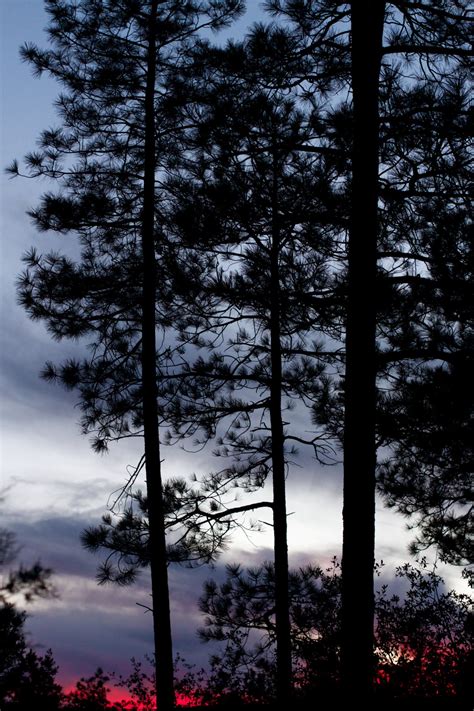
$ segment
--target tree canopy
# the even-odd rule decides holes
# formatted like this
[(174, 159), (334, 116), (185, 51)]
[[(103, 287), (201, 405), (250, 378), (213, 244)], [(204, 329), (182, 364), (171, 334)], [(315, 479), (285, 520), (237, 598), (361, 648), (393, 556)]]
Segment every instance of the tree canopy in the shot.
[[(271, 0), (264, 5), (273, 22), (256, 24), (242, 40), (216, 46), (208, 36), (241, 15), (245, 4), (239, 0), (179, 3), (174, 0), (47, 0), (49, 50), (26, 44), (21, 54), (37, 74), (48, 73), (63, 86), (57, 104), (60, 126), (41, 132), (38, 149), (10, 167), (11, 173), (46, 178), (55, 186), (30, 214), (38, 229), (72, 237), (71, 250), (25, 254), (26, 268), (19, 280), (19, 300), (31, 317), (43, 321), (54, 339), (73, 339), (88, 346), (89, 354), (45, 367), (43, 376), (78, 392), (83, 430), (99, 453), (119, 438), (143, 438), (143, 454), (122, 491), (124, 506), (84, 532), (83, 542), (91, 551), (106, 551), (98, 582), (133, 583), (140, 568), (151, 568), (158, 697), (164, 711), (173, 706), (172, 653), (167, 565), (171, 562), (193, 564), (214, 562), (242, 514), (257, 508), (271, 508), (275, 562), (245, 576), (237, 566), (220, 592), (210, 586), (203, 606), (214, 620), (206, 635), (228, 639), (228, 679), (244, 685), (275, 684), (281, 701), (289, 699), (306, 673), (329, 688), (340, 675), (347, 697), (369, 698), (375, 685), (431, 695), (454, 655), (445, 631), (429, 638), (411, 607), (417, 594), (430, 619), (452, 615), (454, 627), (465, 598), (439, 595), (441, 580), (406, 567), (398, 572), (411, 586), (406, 604), (374, 592), (375, 492), (418, 527), (412, 550), (434, 546), (444, 561), (467, 566), (472, 560), (472, 469), (470, 368), (472, 361), (471, 151), (469, 89), (471, 15), (467, 0), (338, 3), (331, 0)], [(342, 575), (309, 568), (289, 576), (286, 497), (299, 447), (307, 446), (320, 464), (344, 460), (344, 490)], [(163, 479), (161, 446), (191, 439), (223, 463), (189, 484), (183, 477)], [(13, 575), (4, 590), (42, 592), (42, 569)], [(241, 505), (232, 500), (234, 488), (252, 493), (272, 482), (272, 499)], [(403, 639), (404, 625), (416, 627), (417, 641), (392, 643), (391, 628)], [(264, 630), (265, 642), (250, 653), (245, 645), (255, 629)], [(276, 672), (266, 651), (276, 638)], [(250, 665), (247, 675), (233, 677), (243, 660)]]

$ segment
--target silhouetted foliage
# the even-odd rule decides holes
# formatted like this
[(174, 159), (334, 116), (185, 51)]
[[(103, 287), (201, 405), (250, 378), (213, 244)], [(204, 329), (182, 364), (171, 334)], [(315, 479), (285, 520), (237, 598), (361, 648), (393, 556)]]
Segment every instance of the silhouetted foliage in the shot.
[[(349, 231), (345, 341), (344, 422), (331, 412), (331, 418), (343, 440), (344, 452), (344, 636), (343, 653), (348, 696), (355, 694), (361, 699), (370, 695), (372, 649), (374, 525), (376, 474), (376, 425), (378, 354), (390, 341), (390, 327), (384, 329), (384, 299), (398, 281), (400, 297), (404, 288), (423, 282), (423, 270), (416, 261), (421, 250), (411, 249), (426, 225), (425, 210), (437, 193), (446, 206), (456, 193), (455, 177), (449, 192), (439, 191), (438, 178), (463, 174), (466, 162), (453, 159), (461, 142), (451, 141), (450, 121), (433, 122), (444, 134), (431, 155), (416, 129), (410, 136), (413, 112), (398, 112), (393, 98), (436, 95), (436, 109), (443, 117), (443, 90), (460, 83), (473, 54), (469, 35), (473, 20), (466, 2), (383, 2), (379, 0), (335, 5), (323, 0), (306, 4), (279, 0), (268, 4), (275, 14), (291, 21), (295, 47), (303, 45), (313, 72), (293, 75), (293, 82), (308, 93), (317, 91), (319, 73), (315, 68), (340, 58), (338, 78), (351, 94), (352, 106), (341, 102), (340, 125), (348, 119), (345, 146), (351, 157), (348, 181), (351, 194), (351, 210), (348, 222)], [(430, 318), (428, 302), (410, 311), (406, 322), (422, 323), (424, 347), (432, 340), (434, 318)], [(434, 104), (430, 100), (417, 103), (415, 123), (423, 123), (431, 140), (429, 116)], [(398, 361), (406, 359), (414, 364), (434, 358), (426, 346), (421, 352), (397, 353)], [(405, 262), (394, 264), (384, 260), (387, 254), (409, 252)], [(443, 493), (431, 510), (444, 507)], [(419, 503), (426, 524), (426, 498)], [(398, 317), (400, 306), (391, 301), (392, 312)], [(435, 219), (432, 238), (441, 231)], [(389, 387), (387, 381), (379, 380), (380, 390)], [(392, 504), (396, 495), (396, 485), (392, 489)], [(399, 136), (388, 135), (397, 127)], [(401, 218), (397, 225), (396, 210)], [(443, 307), (438, 303), (438, 316)], [(402, 453), (402, 444), (395, 452)]]
[(381, 429), (386, 438), (395, 440), (393, 455), (381, 463), (379, 469), (379, 486), (389, 505), (416, 520), (412, 527), (416, 534), (411, 550), (418, 552), (431, 545), (437, 546), (441, 560), (460, 565), (470, 565), (472, 561), (472, 540), (474, 532), (472, 477), (473, 450), (470, 423), (472, 408), (472, 393), (469, 385), (470, 377), (464, 367), (470, 363), (468, 357), (463, 364), (425, 366), (412, 376), (408, 371), (400, 386), (384, 404)]
[(24, 711), (28, 709), (38, 707), (54, 711), (60, 708), (62, 697), (61, 687), (55, 680), (58, 668), (49, 649), (43, 656), (29, 647), (25, 639), (23, 627), (26, 615), (18, 611), (11, 605), (0, 606), (0, 701), (2, 709)]
[[(216, 483), (253, 490), (264, 485), (269, 477), (273, 487), (273, 520), (277, 577), (283, 582), (276, 586), (278, 643), (280, 699), (290, 694), (290, 645), (286, 585), (288, 580), (285, 476), (295, 452), (294, 441), (313, 446), (317, 456), (324, 456), (324, 444), (315, 438), (307, 440), (292, 428), (289, 412), (303, 391), (308, 401), (315, 393), (324, 366), (304, 355), (306, 350), (317, 353), (318, 347), (309, 343), (309, 333), (316, 322), (320, 302), (329, 289), (323, 254), (331, 241), (321, 224), (332, 197), (324, 182), (324, 168), (318, 158), (301, 156), (291, 147), (308, 141), (311, 130), (292, 102), (272, 92), (257, 92), (248, 79), (237, 95), (226, 95), (226, 76), (216, 90), (217, 105), (208, 110), (209, 139), (180, 181), (175, 181), (176, 205), (172, 219), (180, 239), (198, 253), (206, 252), (196, 291), (202, 295), (198, 304), (186, 300), (179, 324), (184, 340), (191, 340), (196, 332), (195, 344), (202, 349), (211, 343), (211, 355), (191, 362), (169, 408), (178, 434), (190, 426), (203, 433), (203, 442), (214, 434), (217, 445), (216, 454), (232, 461), (214, 477)], [(225, 132), (226, 116), (235, 129), (235, 135)], [(245, 119), (232, 119), (245, 105)], [(321, 193), (321, 202), (314, 202), (314, 194)], [(196, 260), (189, 269), (191, 282)], [(219, 109), (219, 125), (214, 122)]]
[(15, 534), (7, 529), (0, 527), (0, 604), (7, 604), (15, 596), (22, 596), (27, 603), (38, 597), (50, 596), (54, 594), (54, 587), (51, 581), (52, 570), (43, 566), (39, 560), (28, 568), (21, 564), (16, 568), (9, 567), (16, 561), (21, 549), (17, 544)]
[[(236, 524), (235, 518), (243, 507), (223, 505), (219, 492), (212, 488), (207, 492), (200, 488), (194, 488), (181, 479), (168, 479), (163, 488), (168, 563), (177, 563), (191, 567), (213, 562), (225, 546), (228, 535)], [(81, 536), (83, 545), (93, 553), (107, 553), (106, 560), (99, 565), (97, 577), (100, 583), (113, 582), (123, 585), (133, 583), (140, 570), (149, 567), (150, 561), (148, 546), (149, 528), (147, 498), (140, 490), (127, 494), (124, 509), (103, 516), (101, 525), (86, 528)]]
[(86, 678), (81, 678), (76, 684), (75, 689), (65, 695), (65, 708), (69, 711), (104, 711), (111, 708), (108, 699), (108, 694), (111, 690), (107, 685), (110, 679), (108, 675), (104, 673), (102, 669), (98, 668), (92, 677)]
[[(173, 706), (172, 653), (160, 452), (156, 328), (159, 321), (156, 314), (158, 273), (157, 245), (163, 242), (163, 226), (159, 216), (159, 174), (179, 153), (178, 134), (183, 102), (169, 95), (175, 66), (188, 60), (193, 35), (204, 28), (219, 29), (242, 10), (241, 0), (222, 0), (215, 2), (137, 1), (108, 2), (48, 0), (50, 50), (24, 45), (22, 55), (40, 75), (44, 70), (66, 88), (57, 101), (62, 127), (42, 132), (38, 152), (26, 156), (29, 177), (47, 177), (59, 182), (59, 192), (46, 194), (39, 208), (30, 213), (39, 229), (76, 234), (82, 251), (78, 260), (53, 253), (40, 257), (33, 249), (26, 258), (28, 268), (20, 280), (20, 300), (32, 318), (44, 320), (55, 338), (87, 337), (93, 355), (83, 361), (71, 360), (58, 369), (48, 365), (46, 378), (58, 378), (67, 387), (80, 390), (84, 432), (95, 432), (94, 447), (101, 452), (111, 439), (143, 434), (149, 527), (148, 545), (152, 588), (157, 690), (163, 711)], [(16, 162), (10, 172), (19, 173)]]
[[(126, 486), (126, 507), (83, 535), (86, 548), (109, 552), (98, 578), (128, 584), (139, 569), (150, 565), (155, 593), (163, 584), (160, 607), (153, 605), (163, 624), (169, 683), (171, 668), (166, 562), (210, 562), (221, 548), (237, 514), (253, 508), (224, 502), (234, 484), (253, 492), (271, 475), (279, 487), (269, 505), (274, 515), (276, 566), (245, 574), (230, 568), (227, 588), (209, 592), (210, 615), (223, 617), (207, 634), (228, 639), (227, 656), (215, 661), (210, 687), (223, 697), (262, 699), (279, 685), (281, 701), (288, 695), (290, 638), (278, 622), (288, 618), (287, 581), (299, 603), (292, 601), (296, 679), (300, 687), (331, 691), (343, 676), (347, 693), (370, 696), (374, 658), (373, 615), (374, 502), (376, 481), (387, 502), (421, 525), (414, 549), (436, 544), (444, 560), (464, 564), (470, 560), (472, 529), (472, 447), (468, 429), (473, 408), (467, 389), (472, 363), (472, 255), (468, 239), (471, 223), (467, 75), (472, 49), (468, 41), (468, 0), (335, 3), (331, 0), (266, 2), (267, 9), (285, 23), (254, 27), (243, 43), (231, 42), (224, 50), (191, 38), (202, 27), (217, 29), (243, 8), (237, 0), (204, 3), (49, 0), (51, 51), (26, 46), (22, 53), (38, 73), (49, 72), (67, 87), (58, 104), (63, 127), (42, 132), (38, 151), (27, 156), (28, 175), (59, 180), (59, 192), (46, 194), (32, 216), (39, 229), (78, 235), (80, 257), (29, 252), (19, 286), (20, 300), (32, 318), (44, 320), (54, 338), (87, 339), (93, 351), (89, 357), (46, 368), (44, 375), (80, 392), (83, 431), (94, 435), (93, 448), (102, 452), (111, 440), (145, 435), (148, 494)], [(450, 620), (459, 653), (467, 652), (459, 625), (464, 599), (439, 593), (441, 582), (407, 567), (398, 573), (411, 585), (404, 601), (377, 595), (376, 680), (380, 692), (410, 694), (452, 693), (462, 672), (443, 621)], [(345, 471), (342, 629), (339, 624), (339, 576), (312, 568), (287, 578), (285, 476), (296, 442), (312, 445), (317, 458), (324, 459), (330, 437), (343, 443)], [(233, 463), (204, 478), (201, 491), (177, 479), (161, 487), (159, 425), (170, 423), (169, 441), (196, 434), (198, 447), (216, 438), (217, 454)], [(311, 406), (315, 432), (304, 438), (292, 433), (287, 410)], [(41, 579), (41, 568), (12, 578), (9, 592), (26, 589)], [(105, 681), (100, 672), (82, 690), (100, 705)], [(274, 637), (280, 637), (281, 657), (274, 677)], [(259, 632), (263, 641), (253, 649), (248, 645)], [(329, 588), (325, 619), (321, 596)], [(330, 347), (323, 357), (322, 333)]]
[(132, 710), (136, 708), (145, 711), (154, 711), (155, 707), (155, 701), (153, 691), (155, 684), (153, 668), (153, 661), (150, 657), (145, 657), (145, 664), (133, 658), (131, 660), (132, 672), (126, 677), (119, 675), (113, 675), (115, 686), (122, 689), (126, 690), (128, 696), (128, 700), (120, 702), (120, 708)]
[(17, 709), (22, 711), (37, 706), (53, 711), (59, 708), (61, 697), (61, 688), (55, 681), (57, 669), (50, 649), (43, 656), (31, 649), (25, 637), (24, 625), (27, 616), (25, 612), (18, 610), (13, 601), (21, 597), (28, 603), (39, 597), (49, 597), (55, 594), (51, 578), (52, 571), (42, 566), (39, 562), (30, 567), (21, 565), (17, 568), (11, 568), (20, 552), (14, 533), (3, 527), (0, 531), (0, 616), (0, 703), (2, 709)]
[[(474, 647), (472, 601), (468, 596), (445, 590), (443, 580), (422, 561), (420, 568), (407, 564), (397, 568), (392, 583), (380, 585), (375, 598), (375, 660), (377, 693), (388, 698), (449, 696), (455, 694), (469, 699), (469, 689), (466, 685)], [(203, 640), (224, 643), (224, 651), (211, 657), (212, 670), (209, 680), (211, 695), (231, 695), (261, 702), (275, 698), (275, 661), (274, 652), (275, 634), (273, 589), (275, 582), (273, 565), (266, 564), (258, 568), (244, 569), (239, 566), (228, 566), (226, 581), (219, 585), (209, 580), (200, 604), (207, 625), (199, 632)], [(307, 566), (291, 573), (289, 580), (295, 684), (300, 698), (328, 698), (340, 692), (341, 666), (341, 573), (336, 560), (330, 568)], [(378, 567), (377, 572), (383, 575), (386, 569)]]

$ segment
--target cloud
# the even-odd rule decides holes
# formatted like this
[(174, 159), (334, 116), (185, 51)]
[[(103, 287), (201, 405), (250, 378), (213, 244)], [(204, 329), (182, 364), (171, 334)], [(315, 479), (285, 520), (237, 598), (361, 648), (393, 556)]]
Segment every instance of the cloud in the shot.
[[(145, 571), (140, 577), (138, 583), (130, 587), (98, 586), (95, 581), (97, 559), (80, 547), (79, 536), (84, 527), (91, 522), (90, 518), (70, 517), (53, 517), (37, 520), (13, 520), (10, 514), (5, 522), (15, 531), (23, 548), (21, 558), (26, 564), (39, 558), (56, 572), (53, 577), (59, 595), (58, 599), (42, 600), (31, 605), (27, 626), (33, 644), (41, 643), (40, 649), (52, 648), (55, 657), (60, 666), (62, 683), (67, 684), (82, 676), (92, 674), (97, 666), (123, 673), (129, 672), (129, 659), (133, 656), (139, 658), (151, 653), (153, 640), (151, 614), (144, 607), (150, 605), (148, 575)], [(188, 658), (197, 645), (196, 630), (199, 623), (197, 600), (204, 579), (208, 577), (209, 571), (179, 568), (171, 570), (172, 612), (176, 651), (185, 652)], [(207, 657), (207, 651), (202, 657), (202, 663)]]
[[(50, 647), (60, 667), (60, 680), (65, 686), (73, 683), (81, 676), (92, 676), (97, 666), (126, 675), (130, 672), (129, 660), (133, 656), (139, 659), (153, 652), (152, 623), (151, 613), (144, 610), (150, 603), (148, 572), (144, 572), (132, 587), (98, 586), (95, 581), (97, 559), (80, 547), (79, 536), (84, 527), (98, 520), (98, 515), (90, 511), (85, 514), (40, 517), (8, 513), (3, 523), (14, 530), (23, 549), (20, 557), (27, 563), (39, 557), (45, 565), (53, 567), (55, 571), (54, 579), (61, 597), (36, 603), (31, 606), (27, 626), (32, 644), (41, 644), (40, 651)], [(244, 567), (254, 567), (273, 558), (271, 532), (253, 537), (253, 543), (243, 537), (236, 536), (234, 546), (224, 553), (212, 569), (207, 566), (195, 569), (174, 566), (170, 567), (170, 582), (174, 651), (198, 667), (206, 667), (208, 658), (216, 649), (216, 645), (200, 643), (196, 631), (204, 624), (198, 605), (204, 582), (211, 577), (221, 583), (225, 578), (225, 566), (228, 562), (239, 563)], [(290, 547), (290, 567), (297, 568), (308, 563), (329, 565), (337, 547), (321, 536), (314, 535), (307, 540), (296, 540)], [(404, 560), (394, 538), (394, 529), (388, 526), (394, 544), (377, 584), (389, 583), (391, 593), (405, 591), (404, 582), (394, 578), (395, 564)], [(308, 532), (308, 517), (312, 504), (311, 499), (300, 514)], [(322, 508), (329, 506), (328, 501), (320, 500)]]
[[(15, 521), (10, 514), (5, 521), (16, 533), (23, 548), (22, 557), (26, 563), (40, 557), (44, 564), (55, 568), (54, 578), (60, 597), (52, 600), (44, 600), (32, 605), (27, 625), (33, 643), (40, 643), (42, 649), (51, 647), (61, 670), (61, 683), (69, 684), (79, 677), (91, 675), (97, 666), (125, 674), (129, 671), (129, 659), (133, 656), (140, 658), (152, 652), (152, 630), (151, 615), (141, 606), (150, 604), (148, 576), (146, 572), (140, 576), (138, 583), (132, 587), (98, 586), (95, 582), (96, 559), (80, 547), (79, 533), (91, 520), (91, 516), (52, 516), (40, 519), (30, 518)], [(197, 630), (204, 623), (197, 604), (205, 581), (211, 577), (219, 581), (225, 580), (225, 562), (236, 561), (245, 566), (254, 566), (272, 558), (272, 550), (269, 546), (243, 548), (238, 546), (222, 556), (213, 569), (206, 566), (195, 569), (174, 566), (170, 568), (170, 585), (172, 604), (172, 622), (175, 652), (179, 652), (185, 659), (199, 667), (205, 665), (214, 648), (198, 641)], [(303, 560), (305, 555), (300, 553), (297, 560)]]
[(125, 672), (128, 668), (131, 656), (139, 658), (152, 651), (152, 628), (150, 615), (145, 616), (137, 606), (131, 607), (128, 615), (117, 602), (122, 591), (106, 589), (101, 593), (96, 593), (96, 598), (105, 597), (109, 602), (109, 612), (104, 612), (105, 603), (99, 606), (89, 606), (86, 610), (82, 608), (68, 607), (58, 608), (53, 606), (32, 616), (28, 622), (28, 627), (34, 640), (41, 640), (43, 647), (51, 647), (62, 672), (62, 682), (68, 682), (65, 678), (70, 675), (71, 679), (91, 675), (99, 665), (108, 671)]

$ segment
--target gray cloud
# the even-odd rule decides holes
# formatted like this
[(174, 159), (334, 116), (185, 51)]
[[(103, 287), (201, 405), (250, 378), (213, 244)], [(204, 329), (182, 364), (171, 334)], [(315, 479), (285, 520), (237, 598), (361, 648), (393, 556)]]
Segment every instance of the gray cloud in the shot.
[[(9, 514), (4, 522), (16, 532), (20, 543), (24, 546), (21, 557), (27, 562), (40, 557), (45, 565), (53, 566), (60, 598), (41, 602), (32, 605), (27, 625), (33, 644), (40, 644), (42, 650), (51, 647), (61, 670), (60, 677), (62, 683), (68, 685), (81, 676), (91, 676), (97, 666), (126, 675), (130, 672), (130, 660), (132, 656), (141, 659), (153, 649), (151, 614), (143, 608), (150, 604), (148, 576), (145, 571), (135, 586), (124, 588), (113, 586), (97, 586), (94, 579), (96, 560), (80, 547), (79, 534), (84, 527), (97, 519), (91, 512), (86, 516), (57, 516), (16, 520)], [(253, 548), (244, 548), (237, 545), (224, 553), (212, 569), (206, 566), (191, 570), (185, 567), (170, 567), (170, 580), (174, 647), (189, 663), (206, 667), (208, 658), (216, 649), (215, 645), (200, 643), (196, 632), (204, 622), (197, 606), (204, 582), (210, 577), (221, 583), (225, 577), (225, 566), (227, 562), (239, 563), (244, 567), (253, 567), (273, 558), (272, 550), (263, 540), (261, 546)], [(335, 552), (328, 545), (315, 551), (293, 549), (291, 555), (291, 566), (295, 568), (311, 563), (328, 566)], [(407, 584), (394, 576), (394, 565), (390, 561), (378, 579), (377, 586), (388, 582), (391, 593), (404, 593)]]
[[(131, 656), (139, 658), (152, 651), (152, 631), (150, 614), (145, 617), (137, 606), (131, 608), (129, 614), (124, 613), (120, 608), (113, 610), (119, 594), (116, 590), (104, 590), (103, 594), (109, 600), (110, 610), (107, 614), (91, 605), (87, 610), (70, 608), (56, 609), (53, 602), (49, 609), (38, 612), (31, 617), (28, 624), (32, 637), (36, 640), (40, 640), (43, 646), (51, 647), (62, 672), (62, 679), (69, 674), (74, 681), (80, 676), (92, 674), (98, 665), (109, 671), (126, 672)], [(96, 593), (99, 598), (101, 593)]]
[[(60, 597), (56, 600), (41, 601), (33, 605), (28, 623), (32, 642), (41, 644), (42, 649), (51, 647), (61, 669), (61, 680), (66, 683), (83, 675), (91, 675), (98, 665), (108, 670), (126, 674), (129, 669), (129, 659), (133, 656), (140, 658), (152, 651), (151, 615), (137, 604), (149, 605), (148, 575), (144, 573), (134, 587), (120, 588), (113, 586), (99, 587), (94, 582), (96, 560), (79, 546), (79, 533), (91, 520), (90, 516), (86, 518), (63, 516), (32, 520), (7, 520), (23, 547), (22, 558), (26, 563), (40, 557), (44, 564), (55, 568), (55, 579)], [(172, 619), (175, 650), (196, 666), (205, 666), (214, 646), (198, 642), (197, 631), (203, 621), (197, 605), (205, 581), (209, 578), (224, 581), (226, 562), (240, 562), (244, 567), (254, 566), (272, 558), (272, 551), (267, 546), (250, 551), (237, 548), (226, 553), (211, 570), (208, 566), (191, 570), (185, 567), (171, 567), (170, 572), (170, 584), (172, 600)], [(296, 555), (299, 563), (308, 562), (308, 555), (302, 553)]]
[(90, 522), (74, 518), (55, 517), (31, 521), (9, 521), (10, 528), (15, 532), (23, 550), (21, 558), (29, 561), (40, 559), (44, 565), (51, 568), (60, 575), (94, 576), (94, 558), (81, 547), (79, 539), (82, 529)]

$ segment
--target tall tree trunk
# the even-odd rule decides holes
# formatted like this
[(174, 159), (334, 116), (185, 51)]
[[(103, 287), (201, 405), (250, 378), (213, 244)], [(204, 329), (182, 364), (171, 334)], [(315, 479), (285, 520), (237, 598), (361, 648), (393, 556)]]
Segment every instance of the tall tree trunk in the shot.
[(275, 583), (275, 614), (277, 670), (276, 688), (278, 702), (288, 701), (291, 695), (292, 682), (291, 640), (289, 612), (287, 519), (284, 445), (284, 437), (281, 406), (282, 386), (282, 365), (280, 320), (281, 316), (279, 263), (280, 241), (280, 231), (278, 215), (278, 168), (276, 155), (274, 155), (272, 197), (272, 238), (270, 260), (270, 338), (271, 360), (270, 411), (273, 484), (273, 507)]
[(344, 692), (355, 704), (371, 697), (373, 679), (373, 643), (374, 601), (373, 578), (375, 535), (375, 474), (376, 458), (375, 435), (376, 385), (376, 290), (378, 207), (379, 80), (385, 3), (381, 0), (360, 0), (351, 4), (352, 46), (353, 134), (352, 167), (352, 207), (349, 249), (348, 298), (346, 333), (346, 366), (345, 389), (343, 542), (342, 570), (343, 576), (342, 599), (342, 671)]
[(142, 375), (145, 461), (149, 524), (149, 552), (151, 575), (157, 701), (160, 711), (170, 711), (174, 706), (173, 671), (173, 660), (167, 563), (160, 453), (158, 408), (157, 404), (156, 329), (155, 309), (156, 305), (156, 269), (154, 217), (155, 209), (155, 171), (156, 167), (155, 144), (155, 109), (154, 105), (156, 74), (156, 29), (158, 0), (152, 0), (150, 7), (145, 108), (144, 186), (142, 226), (143, 285), (142, 300)]

